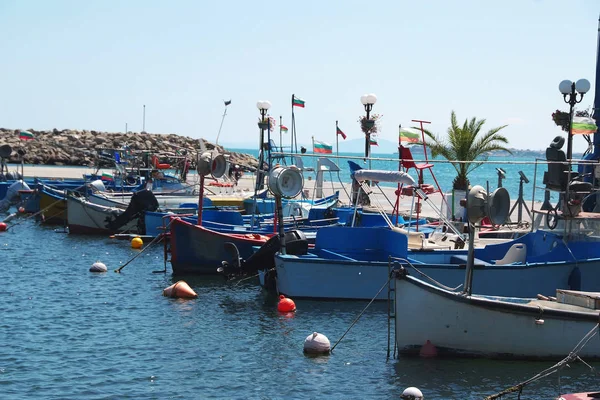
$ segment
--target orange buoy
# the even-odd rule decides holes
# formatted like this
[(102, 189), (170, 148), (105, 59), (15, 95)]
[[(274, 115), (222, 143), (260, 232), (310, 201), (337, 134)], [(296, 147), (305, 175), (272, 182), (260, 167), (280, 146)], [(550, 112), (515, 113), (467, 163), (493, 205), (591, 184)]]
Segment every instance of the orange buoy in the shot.
[(181, 280), (163, 290), (163, 296), (167, 297), (176, 298), (197, 298), (198, 296), (196, 293), (185, 281)]
[(3, 222), (0, 222), (0, 231), (6, 231), (7, 229), (7, 224)]
[(282, 295), (280, 295), (280, 299), (277, 307), (279, 312), (292, 312), (296, 311), (296, 307), (294, 302), (293, 300)]
[(140, 249), (143, 245), (143, 240), (139, 237), (134, 237), (131, 241), (131, 247), (135, 249)]
[(431, 343), (429, 339), (426, 342), (421, 348), (419, 353), (420, 357), (426, 358), (430, 358), (437, 357), (438, 353), (436, 346)]
[(21, 207), (18, 208), (19, 213), (23, 213), (25, 212), (25, 208), (21, 206)]

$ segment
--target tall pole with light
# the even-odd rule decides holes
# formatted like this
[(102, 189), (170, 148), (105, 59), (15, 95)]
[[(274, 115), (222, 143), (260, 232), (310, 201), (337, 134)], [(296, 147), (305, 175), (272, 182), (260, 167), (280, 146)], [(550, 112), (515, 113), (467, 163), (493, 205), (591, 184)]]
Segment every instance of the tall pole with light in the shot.
[(361, 96), (361, 102), (365, 109), (366, 113), (366, 117), (363, 121), (362, 126), (365, 130), (365, 160), (370, 157), (370, 132), (376, 121), (370, 119), (370, 113), (374, 104), (377, 102), (377, 95), (370, 93), (372, 94), (365, 94)]
[(256, 200), (259, 189), (260, 191), (264, 186), (264, 174), (263, 170), (264, 156), (264, 131), (269, 129), (269, 123), (267, 117), (267, 111), (270, 109), (271, 105), (270, 101), (259, 100), (256, 105), (261, 115), (258, 125), (260, 130), (259, 148), (258, 167), (256, 173), (256, 177), (254, 199), (253, 211), (252, 224), (254, 223), (254, 215), (256, 211)]
[(581, 102), (584, 96), (589, 90), (591, 85), (589, 81), (585, 79), (579, 79), (576, 83), (569, 80), (563, 80), (559, 85), (559, 89), (563, 96), (564, 102), (570, 105), (569, 116), (569, 123), (567, 147), (567, 159), (570, 165), (572, 157), (572, 130), (574, 105)]

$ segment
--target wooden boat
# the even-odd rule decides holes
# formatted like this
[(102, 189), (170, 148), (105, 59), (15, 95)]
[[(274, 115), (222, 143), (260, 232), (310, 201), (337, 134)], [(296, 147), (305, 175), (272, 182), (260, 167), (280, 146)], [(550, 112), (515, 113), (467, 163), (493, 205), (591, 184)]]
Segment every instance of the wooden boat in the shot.
[(224, 243), (233, 243), (238, 249), (241, 257), (249, 257), (253, 252), (254, 246), (262, 246), (272, 234), (268, 235), (263, 235), (256, 233), (221, 233), (193, 223), (187, 222), (179, 218), (173, 218), (170, 222), (171, 261), (173, 274), (217, 274), (217, 270), (221, 265), (221, 261), (230, 259), (231, 255), (225, 250)]
[[(436, 347), (438, 355), (522, 359), (560, 359), (571, 352), (583, 337), (591, 332), (597, 335), (599, 313), (596, 305), (600, 299), (600, 293), (557, 290), (557, 301), (541, 300), (534, 298), (512, 298), (493, 296), (470, 295), (445, 289), (417, 278), (405, 269), (400, 269), (395, 275), (394, 299), (395, 303), (396, 342), (400, 354), (419, 354), (420, 349), (428, 342)], [(600, 340), (590, 340), (578, 354), (584, 358), (600, 358)], [(588, 300), (594, 306), (586, 308), (582, 299)]]

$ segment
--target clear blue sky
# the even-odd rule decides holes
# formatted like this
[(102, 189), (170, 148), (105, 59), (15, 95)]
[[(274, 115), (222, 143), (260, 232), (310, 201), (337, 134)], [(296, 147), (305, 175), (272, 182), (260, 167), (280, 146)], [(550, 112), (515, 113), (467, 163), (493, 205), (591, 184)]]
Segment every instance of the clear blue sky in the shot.
[[(258, 145), (256, 100), (271, 100), (272, 114), (290, 124), (292, 92), (306, 101), (306, 109), (296, 109), (298, 142), (310, 143), (310, 137), (335, 142), (335, 120), (351, 139), (362, 137), (356, 119), (364, 113), (359, 97), (365, 93), (376, 93), (379, 100), (372, 111), (383, 114), (381, 138), (397, 141), (397, 124), (410, 125), (410, 119), (430, 120), (433, 132), (446, 133), (451, 110), (455, 110), (460, 121), (474, 116), (487, 119), (488, 128), (508, 123), (505, 133), (512, 147), (542, 149), (560, 132), (550, 118), (555, 109), (569, 110), (558, 90), (560, 80), (586, 78), (594, 84), (599, 0), (408, 1), (318, 1), (86, 0), (0, 0), (2, 60), (0, 64), (2, 79), (0, 98), (0, 126), (10, 128), (124, 130), (126, 122), (132, 131), (142, 130), (142, 108), (146, 105), (146, 131), (160, 133), (175, 133), (215, 141), (223, 111), (223, 99), (232, 99), (219, 142)], [(593, 105), (594, 90), (581, 103), (580, 109)], [(575, 137), (574, 150), (585, 150), (584, 140)]]

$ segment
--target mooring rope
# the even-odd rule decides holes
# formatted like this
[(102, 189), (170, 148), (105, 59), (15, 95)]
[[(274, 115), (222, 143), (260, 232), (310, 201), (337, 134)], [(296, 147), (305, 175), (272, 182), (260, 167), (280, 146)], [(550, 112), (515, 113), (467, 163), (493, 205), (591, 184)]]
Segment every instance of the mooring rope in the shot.
[(578, 353), (591, 339), (597, 332), (599, 328), (599, 324), (596, 324), (579, 342), (573, 349), (568, 356), (551, 367), (544, 370), (527, 380), (502, 391), (498, 393), (484, 398), (484, 400), (495, 400), (507, 394), (516, 392), (520, 393), (525, 386), (533, 382), (546, 377), (556, 372), (561, 369), (573, 360), (580, 359)]
[(26, 220), (30, 218), (38, 215), (46, 211), (52, 207), (56, 204), (62, 201), (63, 201), (63, 199), (59, 199), (46, 207), (35, 213), (26, 216), (21, 219), (21, 221), (15, 223), (8, 226), (7, 229), (11, 228), (20, 224)]
[(389, 283), (391, 279), (391, 275), (390, 275), (387, 280), (386, 282), (380, 289), (377, 293), (370, 301), (367, 305), (355, 319), (349, 327), (344, 333), (341, 337), (334, 345), (331, 349), (332, 353), (335, 348), (342, 340), (350, 330), (358, 321), (362, 316), (364, 313), (368, 308), (375, 300), (383, 290)]
[[(123, 265), (114, 271), (119, 274), (122, 269), (133, 261), (139, 256), (143, 253), (149, 248), (155, 244), (160, 242), (160, 240), (166, 237), (166, 233), (161, 233), (155, 238), (145, 247), (137, 254)], [(169, 227), (173, 220), (173, 219), (165, 226), (165, 230)]]

